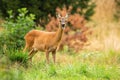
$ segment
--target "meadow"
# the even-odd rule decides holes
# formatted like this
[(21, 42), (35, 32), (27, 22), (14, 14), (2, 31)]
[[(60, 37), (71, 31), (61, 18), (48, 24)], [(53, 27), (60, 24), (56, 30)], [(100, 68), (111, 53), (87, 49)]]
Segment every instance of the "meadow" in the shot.
[[(39, 52), (33, 57), (32, 62), (31, 62), (27, 60), (28, 56), (27, 53), (23, 53), (22, 50), (24, 49), (9, 50), (7, 54), (2, 55), (1, 53), (0, 56), (0, 80), (120, 80), (120, 30), (120, 21), (116, 21), (113, 17), (114, 10), (115, 8), (114, 3), (111, 2), (115, 0), (106, 1), (108, 0), (92, 0), (96, 2), (97, 6), (95, 10), (96, 12), (94, 16), (92, 18), (93, 20), (86, 23), (86, 26), (90, 27), (92, 33), (91, 35), (87, 35), (88, 37), (88, 41), (81, 51), (80, 49), (78, 52), (77, 52), (67, 46), (64, 46), (63, 50), (57, 51), (56, 58), (56, 62), (54, 65), (51, 54), (50, 57), (50, 62), (48, 65), (46, 62), (45, 52)], [(0, 28), (1, 31), (5, 29), (1, 28)], [(23, 22), (18, 23), (22, 25)], [(28, 21), (24, 21), (25, 24)], [(23, 26), (25, 26), (24, 23)], [(32, 26), (32, 24), (29, 25)]]
[[(112, 50), (108, 51), (110, 52), (96, 51), (89, 51), (87, 50), (81, 51), (78, 53), (77, 53), (73, 51), (69, 51), (68, 47), (64, 47), (64, 50), (62, 51), (57, 52), (57, 61), (55, 65), (53, 62), (51, 57), (50, 61), (51, 60), (50, 64), (47, 64), (45, 60), (45, 54), (42, 52), (38, 52), (33, 58), (32, 62), (22, 63), (15, 61), (10, 62), (10, 61), (6, 56), (2, 56), (0, 60), (1, 65), (0, 66), (0, 80), (119, 80), (120, 78), (120, 52), (116, 52)], [(17, 50), (16, 54), (22, 55), (19, 50), (18, 52)]]

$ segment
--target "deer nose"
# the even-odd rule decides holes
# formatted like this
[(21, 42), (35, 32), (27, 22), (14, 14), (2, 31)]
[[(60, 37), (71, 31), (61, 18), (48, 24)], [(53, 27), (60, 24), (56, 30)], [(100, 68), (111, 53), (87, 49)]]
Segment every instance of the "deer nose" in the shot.
[(64, 25), (66, 24), (62, 24), (62, 27), (66, 26)]

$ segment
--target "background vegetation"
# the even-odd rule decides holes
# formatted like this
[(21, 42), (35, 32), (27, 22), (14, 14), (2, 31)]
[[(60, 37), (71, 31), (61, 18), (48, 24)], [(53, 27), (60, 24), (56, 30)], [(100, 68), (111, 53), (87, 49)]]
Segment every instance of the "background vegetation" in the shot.
[(23, 47), (24, 45), (24, 38), (25, 34), (35, 26), (35, 22), (33, 20), (35, 19), (35, 15), (31, 14), (27, 14), (28, 12), (26, 8), (21, 8), (23, 9), (18, 9), (18, 15), (16, 19), (15, 20), (13, 14), (12, 10), (8, 11), (9, 16), (2, 26), (3, 26), (5, 30), (3, 31), (5, 32), (1, 32), (0, 37), (0, 49), (1, 47), (0, 53), (5, 53), (8, 49), (8, 51), (12, 49), (20, 49), (22, 45)]
[[(1, 17), (0, 24), (2, 24), (0, 27), (0, 80), (56, 80), (92, 80), (119, 80), (120, 78), (120, 36), (119, 38), (120, 34), (119, 27), (120, 29), (119, 12), (120, 11), (119, 4), (119, 0), (76, 0), (76, 2), (71, 0), (72, 1), (66, 0), (68, 1), (44, 1), (40, 1), (38, 2), (37, 0), (24, 1), (19, 0), (13, 1), (1, 0), (0, 5), (1, 5), (0, 9), (0, 13)], [(56, 64), (53, 64), (52, 57), (50, 59), (50, 64), (46, 64), (45, 60), (45, 56), (44, 52), (39, 52), (34, 56), (32, 60), (33, 61), (32, 63), (27, 60), (28, 56), (27, 53), (23, 53), (22, 51), (24, 46), (24, 36), (29, 30), (37, 28), (37, 29), (44, 30), (44, 28), (38, 27), (36, 27), (36, 20), (37, 22), (39, 17), (40, 19), (40, 26), (44, 25), (46, 30), (51, 31), (52, 27), (54, 32), (57, 29), (55, 25), (50, 26), (57, 19), (53, 16), (55, 16), (55, 12), (58, 7), (62, 10), (65, 4), (66, 5), (68, 12), (70, 7), (71, 9), (71, 14), (69, 18), (71, 22), (73, 22), (77, 19), (76, 24), (71, 23), (71, 25), (68, 25), (70, 29), (66, 29), (65, 34), (66, 32), (65, 36), (67, 37), (68, 41), (64, 38), (66, 42), (62, 43), (65, 44), (62, 48), (62, 49), (57, 52), (57, 60)], [(91, 15), (88, 17), (86, 17), (86, 13)], [(89, 14), (89, 8), (92, 9)], [(89, 19), (92, 19), (88, 21), (85, 20), (89, 18)], [(56, 3), (55, 4), (57, 5), (50, 5), (52, 4)], [(84, 3), (86, 6), (83, 7)], [(93, 16), (93, 12), (95, 12), (94, 14)], [(48, 14), (51, 13), (51, 15)], [(22, 8), (25, 7), (27, 8)], [(47, 21), (45, 20), (48, 19)], [(82, 24), (80, 23), (83, 22)], [(81, 34), (83, 35), (78, 35)], [(78, 8), (78, 12), (77, 11)]]
[[(71, 5), (73, 7), (72, 14), (76, 12), (77, 8), (80, 8), (81, 10), (82, 11), (78, 14), (84, 15), (86, 19), (89, 19), (90, 16), (93, 15), (94, 12), (93, 9), (95, 6), (96, 5), (92, 2), (89, 2), (92, 0), (75, 0), (77, 1), (71, 0), (65, 0), (57, 1), (59, 0), (52, 1), (46, 0), (48, 1), (38, 0), (40, 1), (36, 0), (28, 0), (30, 1), (24, 0), (25, 1), (21, 0), (15, 0), (17, 1), (11, 0), (1, 0), (0, 5), (1, 5), (0, 10), (1, 10), (1, 14), (4, 18), (5, 17), (8, 15), (7, 11), (9, 10), (13, 10), (14, 16), (16, 16), (18, 14), (17, 9), (23, 8), (23, 7), (27, 8), (29, 12), (35, 14), (36, 16), (36, 20), (39, 21), (40, 24), (44, 27), (47, 22), (49, 21), (48, 18), (48, 14), (51, 14), (52, 16), (56, 16), (56, 9), (57, 7), (62, 8), (64, 6), (66, 6), (68, 9)], [(40, 18), (40, 22), (39, 20)]]

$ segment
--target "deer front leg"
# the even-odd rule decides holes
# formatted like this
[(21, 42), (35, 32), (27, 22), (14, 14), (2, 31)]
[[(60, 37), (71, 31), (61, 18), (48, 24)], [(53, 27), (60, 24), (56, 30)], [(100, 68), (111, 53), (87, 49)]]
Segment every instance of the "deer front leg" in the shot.
[(46, 51), (46, 61), (49, 65), (49, 53), (50, 52)]
[(56, 61), (56, 51), (53, 51), (52, 54), (54, 64)]

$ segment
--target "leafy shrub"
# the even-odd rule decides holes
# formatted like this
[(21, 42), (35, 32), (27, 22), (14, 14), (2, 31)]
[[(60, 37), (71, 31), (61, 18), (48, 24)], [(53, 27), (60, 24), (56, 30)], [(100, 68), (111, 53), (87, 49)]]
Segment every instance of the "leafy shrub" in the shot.
[(9, 52), (8, 51), (7, 55), (10, 61), (14, 62), (27, 63), (28, 59), (28, 55), (22, 52), (23, 51), (14, 50), (16, 51), (13, 50)]
[(34, 24), (35, 26), (34, 18), (35, 20), (35, 15), (33, 14), (28, 14), (28, 10), (25, 8), (20, 8), (22, 9), (18, 9), (18, 14), (16, 19), (14, 19), (14, 15), (12, 11), (13, 10), (8, 11), (9, 16), (5, 22), (3, 23), (4, 31), (5, 32), (1, 32), (0, 35), (0, 48), (1, 48), (0, 52), (5, 53), (6, 50), (14, 49), (18, 49), (22, 47), (24, 44), (24, 37), (27, 32), (32, 29), (33, 29)]

